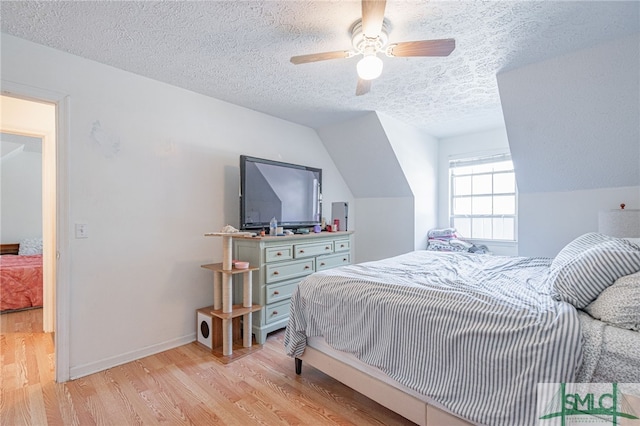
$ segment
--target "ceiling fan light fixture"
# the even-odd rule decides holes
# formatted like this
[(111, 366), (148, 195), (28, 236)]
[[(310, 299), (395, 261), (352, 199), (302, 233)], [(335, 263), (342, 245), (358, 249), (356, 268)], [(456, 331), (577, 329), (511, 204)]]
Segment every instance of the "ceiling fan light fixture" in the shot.
[(356, 91), (356, 96), (360, 96), (369, 92), (372, 85), (371, 81), (379, 77), (383, 69), (383, 61), (376, 53), (383, 53), (390, 57), (424, 57), (447, 56), (455, 49), (455, 40), (451, 38), (445, 39), (423, 40), (404, 42), (397, 42), (388, 47), (388, 34), (391, 28), (390, 23), (384, 16), (387, 0), (361, 0), (362, 6), (362, 17), (354, 22), (350, 28), (353, 50), (348, 51), (344, 50), (294, 56), (290, 60), (294, 65), (334, 59), (349, 58), (359, 55), (363, 55), (356, 65), (358, 80)]
[(383, 67), (383, 62), (375, 53), (366, 55), (358, 61), (356, 68), (357, 68), (357, 73), (360, 78), (364, 80), (372, 80), (377, 78), (381, 75)]

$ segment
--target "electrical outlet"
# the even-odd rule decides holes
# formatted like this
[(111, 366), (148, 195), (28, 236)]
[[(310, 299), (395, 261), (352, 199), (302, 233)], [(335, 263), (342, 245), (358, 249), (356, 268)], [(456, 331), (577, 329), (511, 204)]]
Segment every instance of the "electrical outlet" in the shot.
[(75, 238), (77, 239), (88, 238), (88, 225), (86, 224), (75, 224)]

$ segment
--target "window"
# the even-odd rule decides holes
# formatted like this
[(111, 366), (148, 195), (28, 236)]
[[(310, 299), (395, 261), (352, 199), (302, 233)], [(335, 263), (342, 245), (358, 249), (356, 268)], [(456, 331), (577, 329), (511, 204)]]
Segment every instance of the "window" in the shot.
[(517, 194), (514, 169), (510, 154), (503, 154), (486, 157), (450, 160), (449, 164), (450, 178), (450, 226), (454, 227), (464, 238), (511, 241), (516, 241)]

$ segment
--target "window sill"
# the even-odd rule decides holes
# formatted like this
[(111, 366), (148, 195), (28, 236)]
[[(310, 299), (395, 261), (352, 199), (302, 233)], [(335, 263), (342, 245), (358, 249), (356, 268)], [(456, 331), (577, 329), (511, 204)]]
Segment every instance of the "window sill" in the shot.
[(488, 248), (491, 253), (496, 255), (511, 256), (518, 256), (518, 245), (517, 241), (503, 241), (497, 240), (475, 239), (463, 239), (476, 245), (484, 245)]

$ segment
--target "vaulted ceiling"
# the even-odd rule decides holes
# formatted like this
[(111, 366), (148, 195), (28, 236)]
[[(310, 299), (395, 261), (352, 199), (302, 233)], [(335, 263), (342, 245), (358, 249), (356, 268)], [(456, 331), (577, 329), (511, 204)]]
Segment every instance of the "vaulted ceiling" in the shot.
[(315, 128), (376, 110), (440, 137), (503, 125), (503, 118), (495, 73), (525, 65), (640, 31), (640, 2), (633, 1), (388, 1), (385, 15), (390, 24), (390, 42), (446, 38), (454, 38), (457, 46), (450, 56), (429, 58), (384, 58), (383, 76), (373, 82), (371, 93), (355, 97), (357, 57), (294, 65), (289, 60), (292, 55), (351, 49), (350, 27), (361, 15), (360, 1), (331, 0), (327, 1), (97, 1), (1, 1), (0, 6), (3, 32), (167, 83)]

